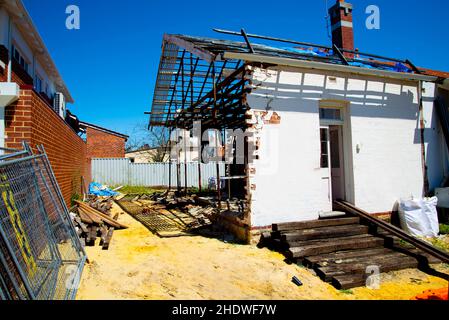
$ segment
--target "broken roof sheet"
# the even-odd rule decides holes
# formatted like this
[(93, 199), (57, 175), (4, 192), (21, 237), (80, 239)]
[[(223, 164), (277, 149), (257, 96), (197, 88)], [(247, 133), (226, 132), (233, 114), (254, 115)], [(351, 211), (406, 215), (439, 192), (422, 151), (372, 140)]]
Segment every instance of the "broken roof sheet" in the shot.
[[(246, 34), (243, 29), (241, 34), (230, 31), (217, 30), (220, 32), (242, 36), (244, 41), (236, 41), (184, 35), (164, 35), (162, 53), (152, 105), (150, 126), (189, 127), (194, 120), (203, 120), (213, 118), (215, 127), (224, 127), (224, 121), (239, 127), (244, 121), (243, 115), (246, 108), (243, 97), (245, 92), (245, 75), (243, 65), (256, 62), (270, 65), (270, 61), (295, 61), (325, 68), (337, 68), (341, 71), (354, 72), (362, 72), (374, 74), (381, 73), (385, 76), (391, 76), (432, 81), (438, 78), (447, 78), (449, 74), (431, 70), (418, 68), (409, 61), (358, 52), (289, 40)], [(279, 46), (269, 45), (249, 41), (249, 37), (269, 40), (283, 44)]]

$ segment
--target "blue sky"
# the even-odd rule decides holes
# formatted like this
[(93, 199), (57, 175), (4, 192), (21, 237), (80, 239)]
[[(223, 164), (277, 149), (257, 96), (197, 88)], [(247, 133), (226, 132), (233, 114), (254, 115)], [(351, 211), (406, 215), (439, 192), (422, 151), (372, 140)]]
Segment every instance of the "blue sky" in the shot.
[[(160, 54), (163, 33), (179, 33), (202, 36), (230, 38), (212, 31), (213, 27), (234, 30), (245, 28), (247, 32), (274, 36), (321, 44), (330, 44), (326, 26), (326, 0), (291, 1), (277, 0), (240, 1), (230, 0), (223, 1), (137, 0), (120, 1), (102, 0), (23, 0), (75, 100), (69, 107), (80, 119), (121, 132), (132, 135), (135, 127), (149, 119), (143, 113), (150, 109)], [(400, 58), (408, 58), (417, 65), (440, 70), (449, 71), (447, 28), (449, 1), (441, 0), (429, 0), (424, 3), (420, 0), (397, 1), (377, 0), (352, 0), (354, 7), (355, 46), (362, 51)], [(378, 5), (381, 13), (381, 30), (369, 30), (365, 28), (366, 13), (365, 8), (371, 4)], [(81, 30), (69, 30), (65, 28), (66, 8), (70, 4), (78, 5), (81, 13)], [(330, 6), (335, 0), (327, 0)]]

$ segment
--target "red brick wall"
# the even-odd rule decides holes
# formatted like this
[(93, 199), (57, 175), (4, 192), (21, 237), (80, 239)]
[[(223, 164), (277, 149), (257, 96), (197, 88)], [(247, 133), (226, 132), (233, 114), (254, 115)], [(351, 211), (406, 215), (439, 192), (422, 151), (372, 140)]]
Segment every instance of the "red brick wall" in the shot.
[(96, 158), (125, 158), (125, 145), (126, 141), (124, 138), (102, 131), (98, 130), (94, 128), (88, 127), (86, 132), (87, 148), (87, 155), (89, 159)]
[[(22, 141), (27, 141), (33, 149), (38, 145), (44, 145), (57, 180), (65, 200), (69, 206), (72, 195), (81, 193), (81, 177), (83, 177), (86, 184), (90, 182), (90, 161), (87, 157), (87, 145), (62, 118), (58, 116), (44, 99), (33, 90), (31, 77), (23, 73), (19, 66), (13, 64), (12, 80), (22, 86), (19, 100), (5, 109), (5, 132), (6, 136), (5, 143), (6, 147), (22, 149)], [(7, 50), (0, 46), (0, 59), (7, 64)], [(6, 71), (0, 69), (0, 81), (6, 81)]]
[[(333, 42), (337, 47), (349, 50), (354, 50), (354, 38), (353, 27), (341, 26), (335, 29), (332, 33), (332, 38)], [(353, 21), (352, 10), (346, 13), (344, 8), (338, 7), (338, 4), (337, 7), (332, 7), (330, 10), (334, 12), (331, 15), (331, 25), (333, 26), (342, 21), (344, 21), (352, 23)], [(346, 53), (345, 56), (352, 56)]]

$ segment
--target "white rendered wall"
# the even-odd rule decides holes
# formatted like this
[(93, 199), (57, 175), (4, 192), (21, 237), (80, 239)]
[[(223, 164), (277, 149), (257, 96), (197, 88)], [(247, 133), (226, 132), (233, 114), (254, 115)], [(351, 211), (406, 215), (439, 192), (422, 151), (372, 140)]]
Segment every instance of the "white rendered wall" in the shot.
[[(17, 47), (29, 65), (29, 69), (28, 71), (31, 77), (35, 80), (35, 76), (37, 73), (42, 80), (43, 91), (45, 89), (45, 85), (48, 85), (48, 92), (51, 97), (55, 92), (55, 84), (53, 78), (46, 73), (42, 67), (41, 63), (39, 61), (39, 56), (34, 53), (32, 49), (27, 43), (15, 24), (13, 24), (11, 34), (12, 39), (12, 43)], [(7, 43), (8, 17), (5, 11), (0, 9), (0, 43), (8, 47)], [(1, 27), (5, 24), (6, 25), (5, 32)], [(6, 37), (4, 41), (1, 38)], [(8, 50), (12, 50), (9, 47)]]
[[(259, 69), (255, 70), (253, 83), (256, 87), (248, 97), (248, 103), (253, 111), (266, 111), (268, 106), (281, 117), (280, 124), (267, 124), (259, 131), (260, 139), (260, 159), (251, 164), (256, 170), (255, 175), (250, 175), (250, 183), (256, 186), (252, 192), (251, 221), (252, 226), (267, 226), (272, 223), (316, 219), (320, 211), (327, 211), (331, 209), (324, 189), (320, 165), (319, 117), (318, 113), (320, 101), (330, 99), (349, 102), (352, 141), (353, 187), (352, 194), (356, 205), (369, 212), (374, 213), (392, 211), (398, 198), (412, 196), (421, 197), (423, 189), (423, 179), (420, 136), (418, 117), (417, 83), (396, 81), (379, 78), (365, 78), (283, 67), (281, 71), (272, 70), (268, 72)], [(432, 152), (428, 159), (434, 159), (439, 157), (436, 145), (441, 146), (438, 135), (426, 130), (426, 149)], [(427, 128), (432, 125), (432, 109), (433, 90), (427, 87), (425, 94), (429, 100), (424, 106)], [(431, 185), (437, 180), (438, 170), (432, 170)], [(277, 169), (263, 170), (270, 163), (277, 163)], [(278, 142), (269, 142), (274, 133), (279, 137)]]

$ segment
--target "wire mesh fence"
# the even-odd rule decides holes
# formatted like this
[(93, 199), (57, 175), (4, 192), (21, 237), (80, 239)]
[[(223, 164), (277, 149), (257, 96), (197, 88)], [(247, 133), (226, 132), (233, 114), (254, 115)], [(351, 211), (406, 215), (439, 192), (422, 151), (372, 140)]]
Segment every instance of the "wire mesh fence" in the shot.
[(24, 150), (20, 151), (7, 150), (6, 154), (0, 156), (0, 299), (20, 299), (55, 300), (74, 299), (81, 274), (86, 259), (86, 255), (77, 235), (45, 152), (43, 148), (39, 149), (39, 154), (33, 154), (28, 145), (24, 144)]

